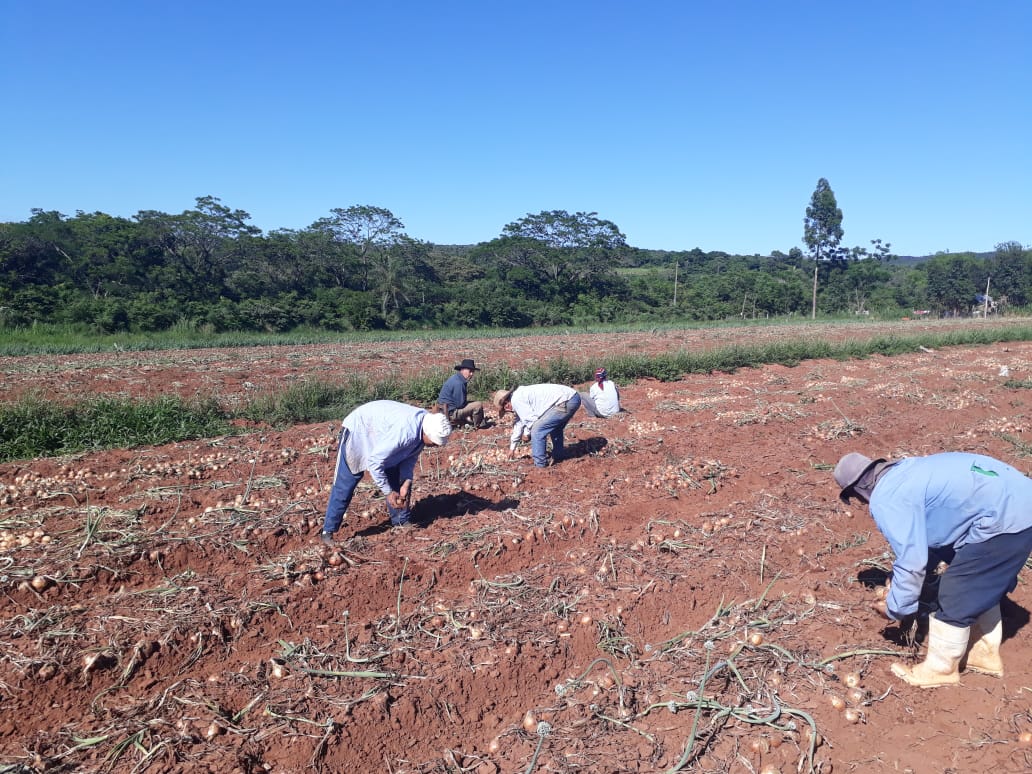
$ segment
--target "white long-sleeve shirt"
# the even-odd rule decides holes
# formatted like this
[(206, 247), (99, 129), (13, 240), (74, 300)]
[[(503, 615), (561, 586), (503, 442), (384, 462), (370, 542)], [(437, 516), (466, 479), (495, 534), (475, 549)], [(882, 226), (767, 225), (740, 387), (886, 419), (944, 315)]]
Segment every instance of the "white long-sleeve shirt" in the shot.
[(544, 383), (517, 387), (510, 399), (516, 419), (510, 439), (510, 450), (516, 449), (521, 436), (530, 432), (534, 424), (545, 413), (555, 405), (567, 401), (576, 394), (576, 390), (564, 385)]
[(619, 392), (615, 383), (607, 379), (600, 383), (596, 382), (592, 384), (589, 390), (589, 395), (594, 403), (597, 413), (603, 417), (608, 417), (619, 413), (620, 409)]
[(342, 425), (349, 433), (345, 449), (347, 464), (352, 472), (368, 471), (372, 479), (384, 494), (390, 494), (392, 490), (385, 473), (385, 469), (398, 466), (401, 481), (413, 478), (416, 463), (423, 449), (422, 420), (427, 413), (424, 409), (389, 400), (379, 400), (366, 403), (353, 410), (343, 421)]

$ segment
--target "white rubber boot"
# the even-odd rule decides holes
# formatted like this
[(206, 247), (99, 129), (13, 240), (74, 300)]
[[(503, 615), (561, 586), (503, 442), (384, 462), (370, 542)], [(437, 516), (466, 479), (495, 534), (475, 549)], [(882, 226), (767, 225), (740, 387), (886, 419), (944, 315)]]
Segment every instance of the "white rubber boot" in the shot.
[(966, 669), (1003, 678), (1003, 665), (1000, 653), (1000, 647), (1002, 640), (1002, 620), (999, 604), (983, 613), (976, 619), (975, 623), (981, 636), (970, 644), (966, 660)]
[(958, 627), (942, 622), (933, 615), (929, 617), (928, 643), (926, 660), (911, 667), (895, 662), (890, 667), (893, 674), (912, 685), (925, 688), (956, 684), (960, 682), (959, 664), (967, 649), (970, 632), (970, 627)]

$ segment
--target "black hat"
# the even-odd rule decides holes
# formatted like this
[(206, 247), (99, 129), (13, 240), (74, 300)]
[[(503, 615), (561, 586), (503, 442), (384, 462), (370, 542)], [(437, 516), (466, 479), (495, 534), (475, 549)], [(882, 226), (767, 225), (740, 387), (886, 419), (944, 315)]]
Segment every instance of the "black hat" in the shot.
[(472, 371), (476, 371), (481, 370), (476, 367), (473, 359), (463, 359), (462, 362), (454, 367), (454, 370), (468, 369)]

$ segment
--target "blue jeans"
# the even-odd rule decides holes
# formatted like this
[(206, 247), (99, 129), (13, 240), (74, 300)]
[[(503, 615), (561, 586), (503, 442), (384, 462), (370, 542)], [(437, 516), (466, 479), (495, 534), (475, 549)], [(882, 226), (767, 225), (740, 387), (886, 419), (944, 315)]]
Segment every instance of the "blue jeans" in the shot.
[(571, 398), (564, 402), (557, 404), (545, 412), (534, 424), (531, 429), (531, 448), (534, 464), (539, 467), (546, 467), (548, 463), (547, 458), (547, 439), (551, 437), (553, 460), (557, 462), (564, 456), (564, 429), (582, 403), (580, 395), (575, 393)]
[[(323, 531), (330, 533), (338, 532), (358, 484), (364, 476), (364, 470), (357, 473), (350, 470), (346, 460), (345, 448), (349, 433), (345, 429), (341, 434), (333, 486), (332, 486), (324, 520)], [(409, 521), (411, 512), (407, 507), (396, 509), (387, 504), (392, 525), (399, 526)], [(384, 469), (385, 474), (393, 490), (398, 491), (401, 485), (400, 470), (398, 466)]]

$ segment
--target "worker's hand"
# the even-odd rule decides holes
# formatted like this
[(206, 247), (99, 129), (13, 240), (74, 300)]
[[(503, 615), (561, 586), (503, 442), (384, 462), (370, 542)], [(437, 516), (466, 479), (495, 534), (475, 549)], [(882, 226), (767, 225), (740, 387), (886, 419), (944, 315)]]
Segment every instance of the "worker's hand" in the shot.
[(883, 600), (879, 600), (870, 604), (870, 608), (881, 618), (891, 621), (895, 620), (888, 612), (887, 604)]
[(410, 479), (406, 479), (402, 484), (399, 490), (399, 496), (403, 506), (407, 508), (410, 507), (412, 490), (412, 482)]
[(404, 499), (399, 492), (392, 491), (387, 496), (387, 502), (390, 507), (396, 509), (402, 508), (404, 503)]
[(508, 457), (509, 460), (513, 460), (516, 459), (516, 449), (510, 449)]

